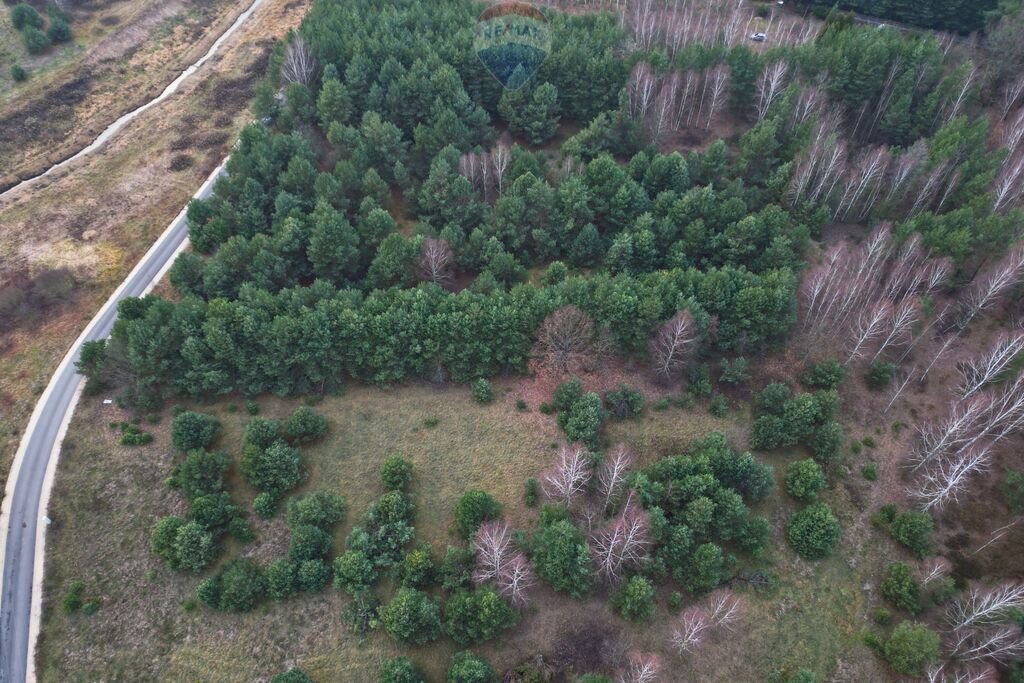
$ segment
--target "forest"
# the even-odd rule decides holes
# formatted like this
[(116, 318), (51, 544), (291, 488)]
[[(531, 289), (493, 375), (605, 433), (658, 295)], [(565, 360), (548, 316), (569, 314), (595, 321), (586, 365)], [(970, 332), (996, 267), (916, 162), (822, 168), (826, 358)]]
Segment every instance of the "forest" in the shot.
[[(177, 401), (170, 434), (176, 462), (167, 483), (182, 502), (151, 529), (149, 548), (168, 568), (201, 576), (194, 595), (209, 610), (237, 613), (333, 587), (346, 597), (342, 622), (355, 634), (383, 633), (406, 650), (367, 676), (386, 683), (424, 680), (414, 648), (445, 638), (460, 648), (446, 668), (448, 682), (553, 680), (630, 683), (670, 680), (674, 658), (693, 659), (742, 625), (753, 599), (771, 599), (778, 551), (809, 568), (838, 552), (850, 521), (834, 508), (849, 462), (884, 432), (851, 442), (847, 410), (887, 425), (904, 406), (914, 445), (892, 459), (886, 496), (857, 522), (904, 553), (872, 580), (885, 600), (857, 640), (877, 654), (889, 677), (924, 676), (933, 681), (1024, 680), (1024, 597), (1018, 565), (991, 572), (939, 542), (943, 524), (992, 477), (1016, 515), (1024, 501), (1020, 460), (1009, 454), (1024, 428), (1024, 384), (1018, 375), (1024, 335), (1008, 321), (1024, 281), (1024, 250), (1017, 244), (1024, 206), (1024, 78), (941, 36), (861, 25), (835, 9), (822, 22), (779, 13), (764, 45), (749, 41), (747, 25), (782, 9), (725, 8), (714, 2), (581, 3), (572, 12), (545, 7), (553, 51), (522, 89), (504, 89), (474, 53), (472, 28), (482, 7), (462, 0), (315, 1), (300, 30), (275, 49), (253, 105), (256, 120), (244, 130), (211, 197), (188, 205), (190, 250), (175, 260), (165, 292), (122, 302), (110, 340), (88, 344), (79, 363), (88, 395), (111, 394), (137, 420)], [(553, 390), (537, 408), (562, 433), (546, 469), (521, 484), (531, 527), (507, 519), (510, 504), (477, 487), (465, 490), (451, 510), (423, 509), (410, 491), (424, 466), (379, 452), (379, 495), (340, 536), (349, 508), (342, 492), (316, 487), (306, 448), (338, 436), (314, 404), (358, 387), (465, 386), (480, 406), (499, 401), (498, 386), (537, 377)], [(598, 594), (621, 619), (643, 624), (655, 620), (655, 595), (664, 596), (672, 625), (662, 651), (635, 651), (594, 670), (523, 665), (502, 671), (467, 648), (505, 637), (542, 606), (538, 590), (581, 600)], [(717, 430), (657, 458), (611, 440), (614, 427), (673, 406), (691, 411), (697, 401), (713, 416), (744, 421), (742, 442)], [(993, 42), (1000, 39), (996, 3), (842, 3), (838, 6), (929, 28), (967, 34), (990, 23)], [(259, 541), (260, 523), (284, 517), (288, 552), (264, 564), (234, 550)], [(219, 421), (202, 407), (234, 397), (246, 401), (250, 415), (232, 456)], [(450, 515), (456, 538), (439, 557), (417, 535), (417, 518)], [(763, 681), (829, 681), (827, 668), (764, 665)], [(303, 397), (307, 403), (276, 419), (256, 415), (264, 397)], [(784, 494), (793, 511), (782, 523), (763, 511)], [(594, 377), (612, 369), (626, 378), (613, 389), (597, 390)], [(128, 422), (120, 426), (121, 444), (146, 443)], [(311, 681), (296, 668), (273, 681)], [(243, 503), (232, 485), (238, 479), (254, 494)], [(803, 456), (772, 467), (779, 452)], [(875, 481), (874, 461), (856, 475)]]

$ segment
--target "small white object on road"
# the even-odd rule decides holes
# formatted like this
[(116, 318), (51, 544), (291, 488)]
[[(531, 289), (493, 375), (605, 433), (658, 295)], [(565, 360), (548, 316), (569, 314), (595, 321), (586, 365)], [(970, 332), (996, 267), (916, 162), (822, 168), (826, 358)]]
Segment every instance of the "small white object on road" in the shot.
[(49, 517), (44, 515), (42, 519), (43, 524), (47, 526), (51, 525), (52, 521)]
[(103, 402), (104, 405), (109, 405), (113, 403), (113, 399), (104, 399)]

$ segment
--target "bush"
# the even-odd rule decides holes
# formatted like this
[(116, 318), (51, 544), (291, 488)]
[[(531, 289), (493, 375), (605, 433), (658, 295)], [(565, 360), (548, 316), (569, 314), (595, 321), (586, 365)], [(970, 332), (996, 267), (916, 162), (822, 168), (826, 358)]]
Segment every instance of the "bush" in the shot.
[(327, 563), (321, 558), (302, 561), (298, 566), (297, 575), (297, 585), (300, 590), (307, 592), (317, 592), (323, 589), (331, 580), (331, 570)]
[(408, 487), (412, 479), (412, 465), (406, 460), (399, 455), (392, 455), (384, 461), (381, 467), (381, 477), (383, 485), (386, 490), (392, 490), (403, 491)]
[(447, 683), (498, 683), (498, 675), (487, 662), (467, 650), (454, 655), (447, 674)]
[(653, 599), (655, 590), (653, 584), (647, 579), (641, 576), (634, 576), (614, 593), (611, 599), (611, 606), (622, 616), (633, 621), (645, 621), (653, 615), (654, 609)]
[(492, 385), (487, 379), (482, 378), (473, 383), (471, 391), (473, 399), (480, 404), (488, 404), (492, 402), (494, 397)]
[(519, 622), (519, 614), (511, 607), (491, 588), (486, 587), (470, 591), (458, 591), (449, 600), (445, 607), (444, 616), (444, 632), (460, 645), (475, 644), (497, 637), (501, 631), (512, 627)]
[(329, 553), (332, 543), (332, 536), (321, 528), (311, 525), (304, 524), (293, 527), (289, 550), (289, 558), (294, 562), (301, 562), (306, 560), (321, 559)]
[(901, 563), (889, 564), (881, 584), (881, 590), (883, 597), (898, 608), (914, 614), (921, 612), (920, 587), (913, 575), (911, 567)]
[(197, 588), (197, 596), (202, 602), (215, 609), (234, 612), (242, 612), (251, 611), (261, 600), (266, 589), (266, 580), (259, 566), (247, 559), (235, 559), (217, 574), (200, 582)]
[(273, 599), (282, 600), (294, 595), (299, 591), (298, 572), (298, 566), (294, 563), (285, 558), (277, 558), (268, 565), (265, 574), (268, 595)]
[(909, 511), (896, 515), (890, 527), (891, 534), (896, 541), (906, 547), (919, 559), (923, 559), (930, 551), (932, 547), (930, 537), (934, 527), (933, 519), (929, 513)]
[(336, 558), (333, 563), (334, 573), (334, 584), (336, 588), (343, 590), (353, 595), (360, 593), (369, 589), (376, 580), (376, 571), (371, 561), (364, 552), (356, 550), (348, 550)]
[(42, 28), (44, 24), (44, 19), (30, 4), (22, 2), (13, 6), (10, 11), (11, 22), (16, 30), (22, 30), (26, 27)]
[(174, 447), (181, 451), (188, 452), (198, 449), (205, 449), (212, 443), (220, 427), (220, 423), (214, 417), (191, 411), (187, 411), (177, 414), (173, 419), (171, 429), (171, 440)]
[(42, 31), (32, 26), (26, 26), (22, 31), (23, 41), (26, 49), (29, 53), (34, 55), (43, 53), (50, 47), (51, 43), (50, 38)]
[(522, 412), (527, 412), (529, 409), (527, 402), (523, 399), (516, 399), (516, 407), (517, 411)]
[(528, 478), (524, 485), (524, 502), (527, 506), (532, 508), (537, 506), (540, 494), (540, 486), (538, 480), (534, 478)]
[(822, 503), (815, 503), (798, 512), (792, 517), (787, 530), (790, 542), (795, 551), (803, 558), (807, 560), (816, 560), (829, 555), (842, 532), (839, 523), (828, 506)]
[(877, 481), (877, 465), (874, 463), (867, 463), (862, 467), (861, 471), (862, 475), (866, 480), (871, 481)]
[(568, 441), (573, 442), (581, 442), (592, 448), (598, 448), (598, 432), (605, 418), (605, 414), (600, 397), (593, 393), (586, 393), (565, 412), (559, 411), (558, 419), (559, 425), (565, 433)]
[(140, 429), (135, 425), (127, 423), (122, 423), (121, 428), (121, 435), (119, 441), (121, 445), (135, 446), (147, 444), (153, 442), (153, 435)]
[(53, 17), (46, 33), (50, 40), (54, 43), (61, 43), (70, 41), (72, 37), (71, 28), (65, 20), (59, 17)]
[(424, 545), (409, 551), (398, 568), (398, 577), (402, 584), (411, 587), (421, 587), (432, 582), (434, 575), (434, 561), (429, 545)]
[(399, 643), (421, 645), (437, 639), (441, 628), (439, 606), (437, 600), (432, 600), (424, 593), (415, 589), (404, 587), (399, 589), (390, 603), (379, 611), (380, 622), (386, 632)]
[(26, 70), (19, 64), (15, 64), (11, 66), (10, 71), (11, 78), (16, 82), (23, 82), (28, 78), (28, 74)]
[(267, 448), (278, 440), (280, 435), (281, 427), (277, 421), (259, 417), (255, 417), (248, 424), (246, 428), (243, 441), (245, 445), (251, 445), (263, 449)]
[(276, 675), (272, 677), (270, 683), (313, 683), (312, 679), (300, 669), (296, 667), (289, 670), (289, 671)]
[(895, 363), (876, 361), (870, 365), (865, 378), (867, 385), (872, 389), (879, 389), (888, 385), (895, 376), (898, 367)]
[(481, 490), (472, 489), (466, 491), (456, 503), (454, 511), (457, 532), (461, 538), (468, 539), (474, 534), (479, 526), (485, 521), (495, 519), (500, 516), (502, 506), (487, 493)]
[(1015, 514), (1024, 513), (1024, 471), (1009, 470), (1006, 474), (1003, 487), (1003, 495), (1008, 505)]
[(215, 556), (217, 550), (212, 535), (199, 522), (191, 521), (180, 526), (174, 542), (174, 550), (176, 561), (176, 568), (198, 572), (207, 566)]
[(750, 376), (747, 370), (747, 362), (743, 356), (735, 358), (732, 362), (723, 358), (720, 362), (720, 367), (721, 371), (720, 378), (720, 382), (731, 384), (741, 384), (749, 381)]
[(168, 482), (172, 487), (180, 489), (185, 498), (191, 501), (201, 496), (219, 492), (223, 490), (223, 478), (230, 466), (231, 460), (228, 455), (218, 452), (211, 452), (200, 449), (190, 451), (185, 458), (174, 470)]
[(801, 375), (800, 381), (805, 387), (816, 389), (837, 389), (846, 376), (847, 370), (837, 359), (829, 358), (811, 366)]
[(289, 498), (287, 509), (287, 524), (293, 529), (301, 525), (310, 525), (327, 530), (344, 518), (346, 508), (345, 499), (339, 495), (324, 491), (319, 491), (303, 496)]
[(795, 499), (800, 501), (813, 502), (825, 487), (826, 483), (825, 476), (819, 464), (811, 458), (791, 463), (786, 467), (784, 477), (786, 492)]
[(294, 443), (304, 443), (313, 441), (321, 437), (327, 431), (327, 423), (324, 417), (315, 413), (309, 406), (301, 406), (294, 411), (284, 423), (283, 428), (286, 437)]
[(641, 392), (630, 388), (626, 384), (621, 384), (618, 389), (606, 392), (604, 398), (605, 402), (608, 406), (610, 414), (618, 419), (623, 419), (637, 416), (642, 413), (644, 405), (644, 398)]
[(885, 659), (896, 672), (906, 675), (921, 675), (928, 664), (938, 660), (940, 651), (940, 636), (925, 625), (907, 622), (903, 622), (896, 627), (882, 649)]
[(572, 406), (582, 398), (583, 394), (582, 386), (580, 380), (574, 377), (572, 379), (562, 383), (554, 390), (552, 401), (552, 407), (557, 412), (568, 412)]
[(378, 675), (378, 683), (425, 683), (425, 679), (415, 667), (410, 659), (403, 656), (399, 656), (384, 663), (381, 668)]
[(681, 609), (683, 602), (683, 595), (678, 591), (672, 591), (669, 595), (666, 601), (666, 606), (670, 611), (677, 612)]
[(244, 448), (241, 464), (241, 472), (253, 486), (276, 497), (295, 486), (305, 478), (299, 451), (278, 440), (265, 450), (250, 444)]
[(727, 416), (729, 408), (728, 402), (725, 396), (721, 394), (716, 394), (709, 404), (708, 410), (711, 415), (718, 418), (723, 418)]
[(71, 614), (82, 608), (84, 602), (83, 598), (84, 588), (84, 584), (80, 581), (72, 581), (68, 586), (62, 600), (62, 609), (65, 614)]
[(592, 569), (590, 551), (583, 535), (567, 520), (561, 520), (542, 526), (536, 533), (533, 540), (534, 551), (532, 560), (538, 576), (549, 584), (557, 591), (566, 593), (573, 597), (580, 597), (590, 589), (592, 578)]
[(269, 519), (275, 515), (278, 507), (279, 500), (277, 496), (265, 492), (256, 495), (253, 501), (253, 510), (259, 516), (265, 519)]

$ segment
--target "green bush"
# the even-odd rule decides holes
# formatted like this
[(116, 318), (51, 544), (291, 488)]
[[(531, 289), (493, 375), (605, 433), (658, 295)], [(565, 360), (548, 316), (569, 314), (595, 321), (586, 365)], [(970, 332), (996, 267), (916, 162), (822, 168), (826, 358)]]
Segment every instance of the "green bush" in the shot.
[(925, 625), (907, 622), (903, 622), (897, 626), (881, 650), (886, 660), (897, 673), (914, 676), (921, 675), (927, 665), (938, 660), (940, 652), (940, 636)]
[(248, 398), (245, 402), (245, 407), (248, 414), (254, 416), (259, 413), (259, 406), (257, 402)]
[(301, 525), (310, 525), (327, 530), (344, 518), (346, 509), (345, 499), (339, 495), (324, 491), (318, 491), (310, 494), (289, 498), (287, 508), (287, 524), (293, 529)]
[(653, 584), (647, 579), (641, 576), (634, 576), (614, 593), (611, 599), (611, 604), (614, 610), (624, 617), (633, 621), (645, 621), (654, 615), (654, 596), (655, 590)]
[(10, 71), (11, 78), (16, 82), (23, 82), (28, 78), (28, 74), (26, 70), (19, 64), (15, 64), (11, 66)]
[(900, 563), (892, 563), (887, 569), (881, 584), (881, 590), (883, 597), (898, 608), (914, 614), (920, 612), (922, 608), (921, 603), (920, 586), (914, 577), (910, 566)]
[(425, 680), (420, 672), (416, 669), (409, 657), (399, 656), (385, 662), (380, 669), (378, 676), (378, 683), (425, 683)]
[(266, 589), (266, 580), (260, 567), (248, 559), (240, 558), (233, 561), (215, 575), (202, 581), (197, 587), (197, 597), (205, 604), (215, 609), (233, 612), (242, 612), (251, 611), (261, 601)]
[(312, 679), (300, 669), (296, 667), (289, 670), (289, 671), (276, 675), (272, 677), (270, 683), (313, 683)]
[(63, 19), (59, 17), (53, 17), (46, 32), (49, 39), (54, 43), (61, 43), (70, 41), (72, 37), (71, 29), (68, 23)]
[(333, 563), (335, 587), (354, 595), (369, 589), (376, 580), (376, 571), (373, 564), (364, 552), (350, 549), (336, 558)]
[(487, 493), (481, 490), (472, 489), (465, 492), (456, 503), (454, 511), (457, 532), (461, 538), (468, 539), (473, 536), (478, 528), (483, 522), (497, 518), (501, 513), (502, 506)]
[(796, 500), (808, 502), (813, 502), (825, 487), (826, 482), (825, 476), (819, 464), (811, 458), (791, 463), (786, 467), (784, 477), (786, 492)]
[(638, 416), (643, 412), (644, 404), (644, 397), (640, 391), (632, 389), (625, 384), (621, 384), (618, 389), (606, 392), (604, 396), (604, 400), (612, 416), (618, 419), (624, 419)]
[(471, 652), (465, 651), (454, 655), (446, 677), (447, 683), (498, 683), (498, 675), (488, 663)]
[(296, 576), (297, 580), (297, 587), (301, 590), (307, 592), (317, 592), (323, 589), (331, 580), (331, 567), (322, 559), (318, 558), (303, 561), (298, 564), (297, 572)]
[(439, 603), (420, 591), (406, 587), (401, 587), (389, 604), (379, 611), (380, 622), (386, 632), (399, 643), (422, 645), (438, 638), (441, 628)]
[(220, 422), (214, 417), (191, 411), (186, 411), (178, 414), (172, 419), (171, 434), (171, 441), (173, 446), (180, 451), (188, 452), (198, 449), (205, 449), (212, 443), (220, 428)]
[(792, 517), (787, 530), (789, 540), (795, 551), (806, 560), (813, 560), (820, 559), (830, 554), (841, 533), (841, 529), (839, 523), (828, 506), (822, 503), (815, 503), (798, 512)]
[(463, 645), (480, 643), (497, 637), (501, 631), (515, 626), (519, 620), (519, 614), (501, 598), (492, 588), (484, 587), (471, 591), (457, 591), (447, 602), (444, 612), (444, 632), (458, 644)]
[(540, 485), (537, 479), (533, 478), (526, 479), (524, 486), (524, 503), (529, 507), (536, 507), (540, 494)]
[(750, 381), (750, 376), (747, 370), (747, 362), (743, 356), (735, 358), (732, 362), (723, 358), (720, 362), (720, 367), (721, 371), (720, 378), (720, 382), (731, 384), (742, 384)]
[(892, 522), (890, 529), (892, 535), (895, 540), (909, 549), (918, 559), (923, 559), (931, 550), (932, 546), (930, 538), (935, 525), (930, 513), (909, 511), (896, 515)]
[(43, 18), (32, 6), (25, 2), (21, 2), (11, 7), (10, 13), (11, 21), (15, 29), (20, 31), (28, 27), (33, 27), (37, 29), (41, 29), (45, 23)]
[(292, 534), (289, 549), (289, 558), (294, 562), (302, 562), (306, 560), (321, 559), (329, 553), (333, 539), (329, 533), (318, 527), (306, 524), (301, 524), (292, 528)]
[(429, 545), (423, 545), (408, 552), (398, 567), (397, 577), (403, 585), (416, 588), (425, 586), (433, 581), (434, 575), (434, 560)]
[(463, 588), (467, 588), (471, 585), (472, 573), (475, 567), (476, 558), (473, 548), (448, 546), (438, 569), (438, 578), (443, 589), (450, 592)]
[(277, 496), (264, 492), (256, 495), (253, 501), (253, 510), (259, 516), (265, 519), (269, 519), (275, 515), (278, 507), (279, 500)]
[(100, 601), (95, 599), (87, 602), (82, 606), (82, 611), (86, 616), (90, 616), (94, 614), (99, 609), (100, 605)]
[(800, 383), (807, 387), (814, 389), (837, 389), (846, 376), (847, 370), (839, 361), (833, 358), (829, 358), (811, 366), (800, 376)]
[(277, 558), (267, 566), (265, 573), (267, 593), (272, 599), (281, 600), (295, 595), (299, 591), (298, 572), (298, 565), (285, 558)]
[(895, 363), (876, 361), (869, 366), (865, 379), (868, 386), (873, 389), (879, 389), (888, 385), (893, 379), (899, 367)]
[(121, 435), (119, 441), (121, 445), (135, 446), (147, 444), (153, 442), (153, 435), (140, 429), (135, 425), (127, 423), (122, 423), (121, 428)]
[(581, 383), (579, 379), (575, 377), (562, 383), (555, 389), (552, 399), (552, 408), (557, 412), (568, 412), (574, 404), (578, 402), (583, 396), (583, 392)]
[(1016, 514), (1024, 513), (1024, 471), (1010, 470), (1006, 473), (1003, 488), (1003, 494), (1006, 501), (1011, 510)]
[(729, 405), (725, 396), (721, 394), (717, 394), (710, 402), (708, 408), (709, 413), (714, 417), (723, 418), (728, 415)]
[(304, 443), (313, 441), (321, 437), (327, 430), (327, 420), (307, 406), (299, 406), (288, 418), (283, 425), (283, 430), (286, 437), (294, 443)]
[(301, 463), (300, 452), (283, 441), (277, 441), (264, 450), (251, 444), (244, 447), (240, 469), (243, 475), (254, 487), (276, 497), (300, 483), (306, 475)]
[(549, 584), (557, 591), (566, 593), (573, 597), (580, 597), (590, 589), (592, 578), (592, 568), (590, 550), (583, 535), (567, 520), (562, 519), (543, 526), (534, 534), (533, 543), (534, 552), (532, 560), (538, 576)]
[(385, 490), (392, 490), (403, 491), (408, 487), (412, 479), (412, 464), (397, 454), (391, 456), (385, 460), (381, 467), (381, 477)]
[(592, 448), (598, 448), (598, 433), (606, 415), (600, 397), (593, 392), (584, 394), (567, 409), (558, 411), (558, 423), (565, 433), (568, 441), (573, 442), (581, 442)]
[(84, 602), (83, 598), (84, 588), (84, 584), (80, 581), (72, 581), (68, 586), (62, 600), (62, 609), (65, 614), (71, 614), (82, 608)]
[(492, 402), (494, 398), (493, 388), (490, 382), (486, 378), (482, 378), (473, 383), (471, 391), (473, 399), (480, 404), (488, 404)]
[(875, 481), (877, 478), (877, 465), (874, 463), (867, 463), (862, 467), (861, 471), (862, 475), (866, 480), (871, 481)]
[(516, 407), (517, 411), (522, 412), (527, 412), (529, 409), (527, 402), (523, 399), (516, 399)]
[(677, 612), (681, 609), (683, 601), (683, 595), (678, 591), (672, 591), (669, 595), (666, 601), (666, 606), (670, 611)]

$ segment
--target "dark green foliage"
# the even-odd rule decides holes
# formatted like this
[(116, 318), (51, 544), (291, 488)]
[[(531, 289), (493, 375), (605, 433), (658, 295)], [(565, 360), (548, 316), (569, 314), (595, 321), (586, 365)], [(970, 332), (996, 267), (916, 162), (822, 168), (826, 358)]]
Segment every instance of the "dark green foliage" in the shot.
[(716, 394), (708, 404), (708, 412), (715, 417), (723, 418), (728, 414), (729, 406), (728, 401), (725, 396), (721, 394)]
[(865, 379), (869, 387), (873, 389), (879, 389), (886, 386), (891, 382), (899, 367), (894, 363), (889, 362), (875, 361), (869, 367)]
[(531, 144), (538, 145), (551, 138), (557, 132), (559, 121), (558, 91), (551, 83), (544, 83), (536, 87), (525, 87), (515, 90), (505, 90), (497, 107), (499, 114), (507, 122), (512, 133), (526, 138)]
[(210, 532), (220, 532), (226, 530), (229, 524), (241, 515), (241, 509), (232, 503), (230, 495), (226, 492), (203, 495), (192, 500), (190, 517)]
[(47, 34), (33, 26), (29, 25), (22, 29), (22, 36), (25, 47), (29, 54), (36, 55), (46, 51), (51, 45), (51, 40)]
[(54, 43), (59, 43), (71, 41), (72, 35), (70, 26), (63, 18), (57, 17), (52, 17), (46, 32), (49, 39)]
[(571, 409), (573, 405), (581, 399), (583, 395), (582, 385), (579, 379), (575, 377), (560, 384), (554, 391), (551, 404), (555, 411), (560, 413), (567, 412)]
[(334, 586), (354, 595), (369, 589), (376, 580), (376, 572), (373, 564), (363, 551), (353, 550), (348, 550), (336, 558), (333, 565), (334, 573)]
[(305, 524), (301, 524), (292, 528), (292, 535), (289, 547), (289, 558), (294, 562), (301, 562), (306, 560), (321, 559), (329, 553), (332, 542), (332, 536), (319, 527)]
[(475, 644), (496, 638), (503, 630), (510, 628), (518, 623), (519, 619), (518, 613), (501, 598), (492, 588), (485, 587), (470, 591), (459, 591), (452, 595), (445, 606), (443, 627), (445, 633), (460, 645)]
[(336, 494), (324, 491), (319, 491), (303, 496), (293, 497), (288, 500), (287, 511), (287, 524), (293, 529), (303, 525), (309, 525), (327, 530), (344, 518), (346, 507), (344, 498)]
[(324, 559), (317, 558), (306, 560), (298, 563), (297, 578), (297, 585), (300, 590), (307, 592), (317, 592), (323, 589), (331, 580), (331, 569)]
[(162, 558), (171, 568), (197, 572), (206, 567), (213, 559), (218, 550), (211, 533), (206, 530), (203, 525), (195, 521), (187, 521), (179, 517), (172, 516), (163, 518), (157, 522), (150, 535), (150, 545), (152, 552)]
[(73, 581), (69, 583), (61, 602), (63, 612), (66, 614), (71, 614), (81, 609), (84, 603), (83, 595), (84, 593), (84, 584), (80, 581)]
[(313, 441), (319, 438), (326, 432), (327, 426), (326, 419), (315, 412), (307, 406), (299, 406), (283, 424), (283, 430), (286, 437), (290, 440), (297, 443), (304, 443)]
[(170, 485), (180, 489), (185, 498), (191, 501), (200, 496), (213, 493), (217, 493), (223, 490), (223, 478), (230, 466), (231, 460), (229, 456), (220, 452), (211, 452), (199, 449), (188, 453), (183, 461), (175, 468), (169, 481)]
[(232, 612), (242, 612), (251, 611), (261, 601), (266, 589), (266, 580), (259, 566), (247, 559), (235, 559), (215, 575), (202, 581), (197, 587), (197, 597), (205, 604), (215, 609)]
[(789, 495), (798, 500), (808, 502), (814, 501), (824, 488), (826, 483), (825, 476), (819, 464), (810, 459), (790, 463), (786, 468), (784, 477), (786, 490)]
[(397, 454), (391, 456), (385, 460), (381, 467), (381, 477), (384, 488), (388, 490), (403, 491), (407, 489), (412, 479), (412, 464)]
[(986, 13), (996, 10), (998, 4), (997, 0), (980, 0), (968, 2), (964, 0), (938, 0), (924, 4), (908, 3), (897, 0), (841, 0), (837, 2), (817, 2), (817, 0), (798, 0), (805, 4), (819, 4), (825, 7), (835, 7), (842, 10), (850, 10), (875, 17), (927, 28), (966, 34), (982, 30), (985, 26)]
[(741, 384), (749, 381), (750, 376), (747, 370), (747, 360), (741, 356), (736, 358), (731, 362), (726, 359), (722, 359), (720, 364), (721, 370), (720, 381), (725, 383), (736, 384)]
[(565, 411), (558, 411), (558, 423), (565, 433), (568, 441), (573, 442), (579, 441), (591, 448), (596, 448), (598, 444), (598, 432), (606, 416), (600, 397), (596, 393), (589, 392), (584, 394)]
[(264, 450), (251, 444), (244, 447), (241, 465), (242, 473), (253, 486), (275, 497), (279, 496), (305, 479), (306, 474), (302, 465), (299, 451), (289, 446), (283, 441), (276, 441)]
[(787, 533), (791, 545), (802, 558), (809, 560), (817, 560), (829, 555), (841, 534), (841, 529), (839, 523), (828, 506), (822, 503), (815, 503), (794, 514), (788, 526)]
[(381, 624), (386, 632), (399, 643), (421, 645), (434, 640), (440, 635), (441, 626), (439, 604), (420, 591), (406, 587), (398, 590), (391, 602), (381, 609), (379, 614)]
[(542, 526), (534, 535), (532, 561), (538, 576), (549, 584), (557, 591), (566, 593), (577, 598), (589, 591), (592, 580), (592, 570), (590, 550), (583, 535), (567, 520), (560, 520)]
[(263, 518), (268, 519), (274, 516), (278, 508), (279, 498), (267, 492), (263, 492), (256, 495), (253, 501), (253, 508), (257, 515)]
[(397, 567), (396, 575), (403, 585), (414, 587), (422, 587), (432, 582), (435, 574), (434, 560), (429, 545), (422, 545), (409, 552)]
[(782, 447), (791, 447), (801, 443), (810, 447), (819, 461), (830, 461), (838, 455), (842, 441), (842, 427), (834, 420), (839, 406), (839, 395), (833, 390), (791, 396), (789, 389), (782, 384), (770, 384), (757, 396), (756, 403), (760, 415), (754, 423), (750, 437), (751, 447), (760, 450), (770, 450)]
[(874, 463), (867, 463), (862, 467), (861, 471), (862, 475), (866, 480), (871, 481), (875, 481), (877, 478), (877, 465)]
[(625, 618), (635, 621), (645, 621), (653, 615), (654, 609), (654, 586), (649, 580), (641, 576), (634, 576), (620, 587), (613, 595), (611, 599), (611, 604), (614, 609)]
[(13, 64), (10, 68), (10, 74), (12, 79), (16, 82), (22, 82), (28, 79), (28, 72), (19, 64)]
[(346, 547), (350, 550), (360, 551), (377, 567), (391, 566), (401, 561), (405, 554), (404, 547), (414, 537), (414, 529), (411, 525), (413, 520), (415, 509), (410, 499), (399, 491), (392, 491), (385, 494), (372, 505), (365, 515), (360, 525), (353, 528), (346, 540)]
[(1016, 470), (1009, 470), (1006, 473), (1003, 485), (1003, 495), (1008, 505), (1013, 512), (1018, 514), (1024, 512), (1024, 472)]
[(920, 560), (932, 550), (931, 535), (934, 528), (934, 523), (930, 513), (909, 511), (896, 515), (892, 522), (890, 530), (894, 539), (907, 548)]
[(275, 675), (272, 677), (270, 683), (313, 683), (312, 679), (300, 669), (295, 667), (286, 672)]
[(883, 597), (899, 609), (915, 614), (921, 611), (922, 607), (921, 603), (920, 586), (914, 577), (912, 568), (905, 564), (899, 563), (894, 563), (889, 565), (881, 583), (881, 590)]
[(456, 529), (460, 537), (467, 539), (471, 537), (483, 522), (499, 517), (501, 513), (501, 505), (487, 493), (481, 490), (472, 489), (465, 492), (456, 503), (454, 510)]
[(454, 655), (446, 677), (447, 683), (497, 683), (499, 679), (497, 674), (487, 662), (469, 651), (463, 651)]
[(895, 671), (901, 674), (914, 676), (922, 674), (927, 665), (938, 660), (940, 652), (940, 636), (925, 625), (902, 621), (894, 630), (884, 645), (882, 651), (886, 660)]
[(448, 546), (444, 556), (438, 568), (438, 578), (443, 589), (450, 592), (462, 588), (467, 588), (471, 585), (472, 573), (475, 566), (475, 554), (472, 548)]
[(631, 418), (639, 415), (643, 412), (644, 398), (640, 391), (632, 389), (625, 384), (621, 384), (618, 389), (606, 392), (604, 396), (604, 400), (610, 415), (619, 419)]
[(524, 486), (524, 503), (529, 507), (536, 507), (540, 494), (540, 485), (537, 479), (533, 478), (526, 479)]
[(251, 445), (261, 448), (267, 448), (278, 440), (280, 432), (280, 424), (276, 421), (265, 418), (256, 417), (247, 424), (244, 436), (244, 444)]
[(12, 24), (16, 30), (22, 30), (26, 27), (32, 27), (40, 29), (44, 26), (44, 19), (32, 6), (25, 2), (21, 2), (11, 7), (10, 12), (10, 16)]
[(425, 679), (415, 667), (410, 659), (404, 656), (400, 656), (387, 661), (382, 665), (378, 675), (378, 683), (425, 683)]
[(277, 558), (267, 566), (265, 573), (267, 585), (267, 594), (271, 599), (282, 600), (294, 595), (299, 591), (298, 565), (285, 558)]
[(800, 381), (804, 386), (814, 389), (837, 389), (845, 377), (847, 372), (846, 367), (834, 358), (830, 358), (812, 365), (800, 376)]
[(476, 381), (472, 387), (472, 395), (475, 401), (481, 404), (488, 404), (492, 402), (494, 397), (493, 389), (490, 382), (486, 379), (482, 378)]
[(171, 440), (174, 447), (181, 451), (187, 452), (199, 449), (205, 449), (212, 443), (220, 427), (220, 423), (214, 417), (190, 411), (185, 411), (178, 414), (173, 418), (171, 430)]
[(121, 434), (119, 440), (120, 445), (136, 446), (147, 444), (153, 442), (153, 435), (140, 429), (138, 426), (126, 422), (120, 424)]

